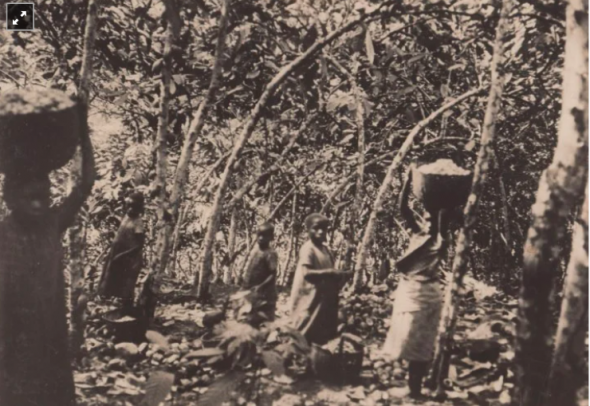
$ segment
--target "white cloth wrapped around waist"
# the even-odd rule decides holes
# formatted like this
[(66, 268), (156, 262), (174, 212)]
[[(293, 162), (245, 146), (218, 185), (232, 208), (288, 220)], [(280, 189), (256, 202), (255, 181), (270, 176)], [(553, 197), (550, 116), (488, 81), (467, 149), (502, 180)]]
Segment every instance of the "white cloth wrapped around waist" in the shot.
[(430, 282), (426, 282), (410, 278), (402, 277), (396, 291), (393, 313), (413, 312), (440, 307), (442, 306), (442, 293), (439, 282), (434, 281)]

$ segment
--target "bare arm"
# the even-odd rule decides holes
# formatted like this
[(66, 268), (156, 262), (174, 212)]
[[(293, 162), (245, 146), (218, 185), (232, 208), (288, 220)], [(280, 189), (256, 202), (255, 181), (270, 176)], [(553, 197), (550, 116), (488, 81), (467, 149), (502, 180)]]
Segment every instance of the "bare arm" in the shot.
[(422, 228), (416, 218), (415, 214), (408, 204), (409, 193), (411, 188), (411, 172), (414, 165), (413, 163), (408, 172), (407, 173), (398, 202), (398, 207), (401, 214), (404, 219), (407, 223), (410, 228), (413, 232), (420, 232)]
[(78, 105), (81, 124), (80, 143), (82, 159), (82, 163), (80, 183), (74, 186), (70, 194), (58, 208), (59, 224), (60, 232), (64, 231), (73, 224), (76, 215), (91, 192), (95, 179), (96, 174), (93, 149), (89, 134), (87, 116), (87, 107), (80, 101)]

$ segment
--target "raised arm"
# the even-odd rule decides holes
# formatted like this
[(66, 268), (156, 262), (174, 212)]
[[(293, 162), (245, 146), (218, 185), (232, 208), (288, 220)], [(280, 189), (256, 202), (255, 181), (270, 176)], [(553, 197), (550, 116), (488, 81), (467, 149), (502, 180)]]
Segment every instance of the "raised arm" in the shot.
[(90, 139), (88, 126), (87, 113), (87, 107), (82, 102), (78, 102), (79, 115), (81, 124), (80, 141), (82, 160), (81, 174), (79, 184), (74, 185), (70, 194), (58, 208), (59, 224), (60, 232), (64, 232), (69, 227), (73, 224), (76, 215), (91, 192), (94, 184), (96, 174), (92, 143)]
[(400, 196), (398, 200), (398, 207), (401, 214), (404, 219), (407, 223), (410, 228), (413, 232), (418, 232), (422, 230), (422, 228), (416, 218), (414, 211), (409, 207), (408, 202), (409, 195), (411, 188), (411, 174), (414, 164), (412, 164), (409, 171), (407, 172)]

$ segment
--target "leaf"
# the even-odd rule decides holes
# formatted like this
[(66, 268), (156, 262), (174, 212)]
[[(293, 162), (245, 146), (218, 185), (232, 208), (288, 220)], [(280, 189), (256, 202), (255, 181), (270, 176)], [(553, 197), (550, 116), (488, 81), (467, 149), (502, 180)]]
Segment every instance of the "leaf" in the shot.
[(239, 386), (246, 377), (246, 373), (239, 371), (231, 371), (214, 382), (204, 394), (199, 399), (198, 406), (217, 406), (222, 404), (229, 400), (233, 391)]
[(285, 374), (285, 371), (283, 359), (280, 354), (275, 351), (262, 351), (262, 359), (267, 368), (272, 371), (272, 373), (278, 376)]
[(170, 81), (169, 86), (170, 95), (173, 96), (176, 92), (176, 83), (174, 81)]
[(179, 85), (183, 85), (185, 81), (185, 75), (177, 74), (175, 75), (172, 76), (172, 77), (175, 83)]
[(374, 47), (371, 35), (370, 30), (366, 29), (365, 41), (365, 45), (367, 54), (367, 58), (370, 64), (374, 63), (375, 54)]
[(225, 354), (225, 350), (224, 350), (220, 348), (206, 348), (194, 351), (193, 351), (189, 353), (184, 357), (188, 359), (193, 358), (206, 358), (218, 356)]
[(156, 344), (163, 349), (167, 351), (170, 350), (170, 347), (167, 339), (161, 334), (155, 331), (149, 330), (146, 333), (146, 339), (150, 342)]
[(157, 406), (166, 399), (172, 388), (174, 381), (174, 375), (170, 373), (162, 371), (153, 372), (146, 383), (146, 393), (141, 405), (144, 406)]
[(473, 150), (475, 148), (476, 144), (475, 140), (470, 140), (464, 147), (464, 149), (469, 152)]
[(502, 374), (497, 380), (491, 383), (491, 386), (494, 391), (499, 393), (500, 392), (501, 392), (503, 387), (504, 381), (504, 377)]

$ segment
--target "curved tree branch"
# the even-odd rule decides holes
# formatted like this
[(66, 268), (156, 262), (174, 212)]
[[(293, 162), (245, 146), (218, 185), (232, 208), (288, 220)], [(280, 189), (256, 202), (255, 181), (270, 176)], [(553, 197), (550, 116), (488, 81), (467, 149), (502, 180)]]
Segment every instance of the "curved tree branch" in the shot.
[(372, 241), (372, 235), (377, 216), (380, 211), (390, 187), (395, 172), (398, 168), (413, 144), (414, 140), (419, 133), (423, 129), (443, 113), (469, 98), (481, 93), (486, 88), (481, 87), (471, 90), (445, 104), (417, 124), (408, 135), (400, 149), (397, 153), (389, 167), (386, 175), (379, 189), (367, 224), (365, 228), (363, 238), (358, 248), (356, 264), (355, 265), (355, 273), (360, 272), (365, 268), (368, 248)]

